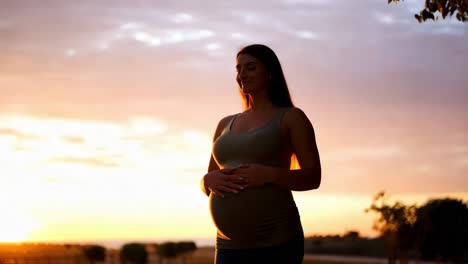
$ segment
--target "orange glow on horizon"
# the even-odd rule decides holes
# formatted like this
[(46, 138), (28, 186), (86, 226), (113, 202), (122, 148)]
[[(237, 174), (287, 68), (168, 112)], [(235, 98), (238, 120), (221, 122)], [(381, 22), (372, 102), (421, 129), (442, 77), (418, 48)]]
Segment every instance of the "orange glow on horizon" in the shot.
[[(118, 123), (38, 118), (22, 115), (0, 115), (0, 162), (2, 169), (0, 176), (0, 211), (2, 215), (0, 222), (0, 242), (51, 242), (115, 240), (132, 240), (213, 238), (216, 231), (209, 214), (207, 199), (198, 188), (200, 176), (204, 174), (211, 145), (211, 134), (189, 129), (171, 130), (169, 124), (157, 119), (147, 118), (136, 118)], [(364, 209), (371, 204), (374, 193), (351, 194), (336, 192), (324, 192), (331, 177), (338, 175), (344, 179), (360, 171), (355, 167), (342, 167), (327, 161), (326, 151), (323, 187), (311, 192), (295, 192), (294, 196), (300, 212), (305, 234), (342, 234), (349, 230), (356, 230), (363, 236), (377, 236), (371, 225), (376, 216), (364, 213)], [(416, 203), (421, 204), (434, 195), (421, 193), (420, 195), (394, 195), (395, 199), (401, 199), (406, 204)], [(468, 192), (442, 193), (436, 197), (448, 196), (468, 199)], [(291, 166), (298, 168), (297, 160), (293, 157)], [(360, 154), (375, 157), (376, 153), (365, 153)], [(335, 156), (328, 154), (328, 158)]]

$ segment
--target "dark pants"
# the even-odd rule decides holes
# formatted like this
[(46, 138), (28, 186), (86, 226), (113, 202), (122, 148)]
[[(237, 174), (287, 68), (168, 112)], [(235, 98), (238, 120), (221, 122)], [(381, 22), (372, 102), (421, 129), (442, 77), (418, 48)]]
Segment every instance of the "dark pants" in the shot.
[(215, 264), (291, 264), (302, 264), (304, 253), (304, 236), (302, 232), (284, 244), (276, 246), (264, 248), (239, 250), (235, 249), (216, 249)]

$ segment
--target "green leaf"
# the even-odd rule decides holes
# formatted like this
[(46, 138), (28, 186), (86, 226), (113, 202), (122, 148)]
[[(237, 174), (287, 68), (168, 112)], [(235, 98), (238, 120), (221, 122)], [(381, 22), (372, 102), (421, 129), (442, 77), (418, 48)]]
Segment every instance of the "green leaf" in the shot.
[(457, 7), (456, 6), (452, 6), (450, 9), (450, 16), (452, 16), (457, 9)]
[(436, 12), (438, 8), (437, 4), (435, 3), (429, 3), (428, 8), (430, 12)]
[(449, 9), (446, 7), (444, 7), (441, 12), (443, 18), (445, 19), (449, 12)]
[(435, 18), (433, 14), (434, 13), (432, 13), (426, 9), (424, 9), (421, 13), (422, 17), (424, 21), (428, 19), (436, 20), (435, 19)]
[(422, 16), (421, 16), (417, 14), (415, 14), (415, 18), (417, 19), (419, 23), (422, 23), (423, 21)]

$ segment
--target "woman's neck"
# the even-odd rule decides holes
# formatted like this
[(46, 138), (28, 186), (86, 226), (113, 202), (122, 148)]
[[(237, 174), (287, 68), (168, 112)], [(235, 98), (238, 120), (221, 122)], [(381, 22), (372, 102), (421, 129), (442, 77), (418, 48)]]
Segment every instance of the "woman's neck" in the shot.
[(275, 107), (273, 103), (266, 97), (256, 97), (250, 96), (249, 101), (250, 99), (250, 106), (248, 110), (249, 111), (255, 111), (270, 110)]

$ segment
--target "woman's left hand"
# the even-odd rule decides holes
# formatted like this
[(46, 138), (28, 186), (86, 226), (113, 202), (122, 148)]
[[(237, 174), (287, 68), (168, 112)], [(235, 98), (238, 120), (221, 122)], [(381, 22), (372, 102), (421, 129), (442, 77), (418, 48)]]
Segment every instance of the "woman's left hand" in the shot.
[(234, 174), (242, 178), (241, 182), (245, 183), (244, 187), (248, 188), (253, 187), (259, 187), (269, 183), (274, 183), (281, 174), (281, 168), (272, 167), (258, 164), (250, 163), (246, 164), (242, 164), (236, 168)]

